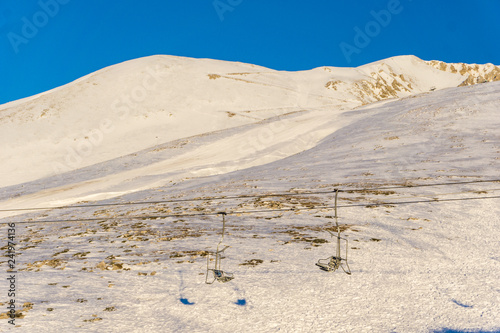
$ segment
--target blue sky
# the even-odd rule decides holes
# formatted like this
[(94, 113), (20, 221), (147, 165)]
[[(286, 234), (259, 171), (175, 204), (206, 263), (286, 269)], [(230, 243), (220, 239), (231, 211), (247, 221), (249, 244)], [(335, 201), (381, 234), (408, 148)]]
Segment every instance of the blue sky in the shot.
[(432, 0), (316, 0), (312, 1), (286, 0), (62, 0), (0, 0), (0, 104), (35, 94), (64, 84), (104, 67), (135, 58), (157, 54), (165, 54), (246, 62), (281, 70), (303, 70), (323, 66), (353, 67), (396, 55), (413, 54), (425, 60), (442, 60), (447, 62), (490, 63), (500, 65), (500, 24), (497, 16), (500, 11), (500, 1), (496, 0)]

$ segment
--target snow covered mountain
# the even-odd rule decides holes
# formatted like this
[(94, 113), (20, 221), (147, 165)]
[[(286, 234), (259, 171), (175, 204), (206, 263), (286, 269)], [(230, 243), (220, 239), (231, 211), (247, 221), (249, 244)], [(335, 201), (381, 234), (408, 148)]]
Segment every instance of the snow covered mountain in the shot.
[[(0, 106), (0, 223), (16, 222), (18, 285), (16, 330), (28, 332), (80, 331), (89, 332), (239, 332), (249, 331), (444, 332), (448, 329), (493, 332), (500, 329), (499, 248), (500, 84), (497, 66), (449, 64), (408, 56), (394, 57), (355, 68), (320, 67), (309, 71), (283, 72), (248, 64), (167, 56), (152, 56), (112, 66), (45, 93)], [(331, 238), (334, 188), (341, 188), (339, 214), (343, 237), (347, 239), (351, 275), (321, 272), (313, 263), (334, 254), (335, 239)], [(234, 273), (235, 279), (225, 284), (206, 285), (207, 253), (215, 251), (221, 232), (220, 211), (228, 212), (223, 268)], [(249, 196), (283, 192), (291, 196)], [(6, 270), (6, 258), (0, 264)]]
[(458, 73), (444, 72), (413, 56), (395, 57), (356, 68), (323, 67), (301, 72), (282, 72), (247, 64), (167, 56), (154, 56), (130, 61), (103, 69), (66, 85), (38, 95), (0, 106), (0, 157), (4, 162), (0, 167), (1, 183), (5, 185), (17, 184), (97, 164), (180, 139), (246, 124), (306, 109), (324, 107), (333, 112), (350, 109), (384, 99), (403, 97), (432, 90), (458, 86), (470, 79), (469, 72)]

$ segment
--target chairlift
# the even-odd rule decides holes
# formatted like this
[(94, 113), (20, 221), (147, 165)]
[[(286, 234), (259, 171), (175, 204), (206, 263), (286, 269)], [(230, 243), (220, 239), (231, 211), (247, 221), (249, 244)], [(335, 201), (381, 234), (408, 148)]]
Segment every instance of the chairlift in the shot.
[[(221, 244), (224, 238), (225, 228), (225, 220), (226, 212), (220, 212), (223, 218), (223, 222), (222, 235), (221, 239), (217, 246), (217, 249), (215, 253), (215, 261), (214, 268), (210, 268), (210, 254), (207, 255), (207, 268), (205, 284), (213, 284), (216, 280), (223, 283), (231, 281), (234, 277), (232, 273), (224, 272), (221, 268), (222, 253), (230, 246), (226, 246), (221, 250), (219, 250)], [(209, 282), (209, 273), (212, 272), (213, 276), (213, 280)]]
[[(333, 272), (340, 268), (347, 274), (351, 275), (350, 268), (347, 261), (348, 245), (348, 240), (339, 236), (341, 232), (338, 222), (337, 208), (338, 190), (337, 188), (335, 191), (335, 220), (337, 228), (337, 233), (336, 237), (330, 230), (327, 230), (330, 234), (332, 238), (336, 238), (336, 250), (335, 255), (325, 259), (319, 259), (316, 265), (322, 270), (329, 272)], [(345, 258), (342, 258), (341, 253), (341, 239), (345, 244)]]

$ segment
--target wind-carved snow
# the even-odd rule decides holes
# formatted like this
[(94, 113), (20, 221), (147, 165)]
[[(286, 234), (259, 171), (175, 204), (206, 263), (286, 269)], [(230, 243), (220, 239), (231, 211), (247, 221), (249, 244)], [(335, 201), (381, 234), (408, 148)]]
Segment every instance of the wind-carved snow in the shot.
[[(280, 72), (252, 65), (203, 59), (157, 56), (123, 63), (92, 74), (60, 88), (0, 107), (1, 168), (0, 209), (168, 200), (218, 197), (223, 199), (135, 205), (69, 208), (58, 210), (0, 212), (0, 222), (30, 222), (16, 225), (20, 293), (15, 303), (32, 305), (20, 309), (26, 317), (15, 320), (26, 331), (85, 331), (198, 332), (271, 331), (426, 332), (446, 329), (498, 331), (500, 258), (498, 251), (500, 207), (497, 199), (483, 199), (500, 195), (499, 182), (420, 187), (413, 185), (498, 179), (500, 163), (500, 82), (460, 87), (470, 75), (443, 71), (413, 56), (397, 57), (355, 68), (324, 67), (302, 72)], [(372, 188), (359, 192), (340, 192), (339, 214), (343, 237), (349, 240), (348, 259), (353, 275), (322, 272), (313, 264), (334, 254), (335, 244), (328, 231), (333, 227), (333, 194), (304, 195), (308, 191), (337, 189)], [(204, 285), (208, 252), (214, 252), (221, 238), (220, 211), (228, 212), (223, 269), (234, 274), (235, 279), (225, 284)], [(294, 196), (227, 199), (231, 196), (287, 192)], [(68, 222), (35, 224), (44, 220), (72, 220)], [(432, 201), (405, 205), (393, 204), (407, 201)], [(443, 199), (468, 199), (461, 201), (439, 202)], [(165, 217), (171, 215), (198, 214), (194, 216)], [(267, 211), (249, 214), (242, 211)]]

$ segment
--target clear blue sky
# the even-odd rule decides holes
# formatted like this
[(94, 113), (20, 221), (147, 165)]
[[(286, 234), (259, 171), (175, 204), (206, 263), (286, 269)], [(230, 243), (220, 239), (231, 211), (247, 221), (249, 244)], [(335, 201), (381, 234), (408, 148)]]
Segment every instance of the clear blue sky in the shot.
[(281, 70), (303, 70), (321, 66), (356, 66), (396, 55), (413, 54), (425, 60), (435, 59), (450, 62), (485, 63), (489, 62), (500, 65), (500, 0), (349, 0), (156, 0), (0, 0), (0, 104), (45, 91), (107, 66), (135, 58), (157, 54), (165, 54), (246, 62)]

